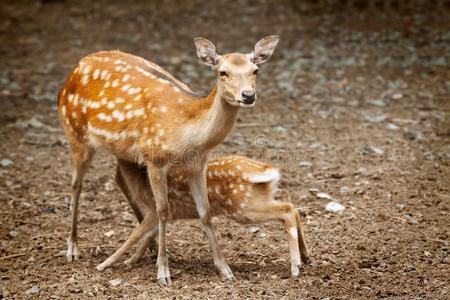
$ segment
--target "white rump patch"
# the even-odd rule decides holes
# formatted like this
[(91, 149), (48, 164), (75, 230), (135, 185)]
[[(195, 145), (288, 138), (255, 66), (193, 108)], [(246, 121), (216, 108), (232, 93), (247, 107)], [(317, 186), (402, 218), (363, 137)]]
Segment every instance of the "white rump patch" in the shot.
[(243, 176), (248, 180), (253, 183), (259, 183), (276, 182), (280, 180), (281, 176), (281, 175), (278, 169), (271, 168), (262, 173), (244, 173)]

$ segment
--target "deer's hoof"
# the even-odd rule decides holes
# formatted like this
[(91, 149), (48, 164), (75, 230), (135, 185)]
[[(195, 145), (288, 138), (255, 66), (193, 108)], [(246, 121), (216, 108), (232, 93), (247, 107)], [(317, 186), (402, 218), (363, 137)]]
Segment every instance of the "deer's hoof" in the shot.
[(171, 282), (171, 277), (169, 276), (165, 277), (158, 277), (157, 279), (159, 284), (166, 286), (167, 286), (171, 285), (172, 281)]
[(79, 259), (81, 255), (80, 251), (77, 245), (77, 243), (73, 243), (73, 242), (69, 240), (67, 241), (68, 247), (66, 257), (67, 261), (70, 262), (75, 261)]

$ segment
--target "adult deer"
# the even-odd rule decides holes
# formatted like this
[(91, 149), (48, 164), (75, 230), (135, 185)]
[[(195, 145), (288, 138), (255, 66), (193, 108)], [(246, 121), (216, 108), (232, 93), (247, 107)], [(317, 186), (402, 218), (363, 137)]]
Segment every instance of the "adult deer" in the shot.
[[(207, 174), (208, 196), (211, 206), (211, 212), (213, 216), (224, 215), (242, 224), (248, 224), (272, 221), (281, 221), (287, 233), (291, 260), (291, 273), (293, 277), (298, 276), (302, 260), (305, 264), (310, 262), (299, 213), (290, 202), (274, 200), (274, 195), (280, 175), (279, 170), (271, 165), (240, 156), (229, 156), (210, 159), (208, 163)], [(126, 263), (131, 264), (139, 260), (158, 231), (158, 223), (155, 203), (145, 168), (123, 160), (119, 160), (116, 175), (116, 181), (133, 209), (140, 222), (125, 243), (113, 254), (96, 268), (101, 271), (115, 264), (122, 255), (137, 242), (142, 241), (136, 252)], [(168, 200), (171, 219), (186, 219), (199, 218), (187, 182), (187, 178), (182, 170), (172, 168), (168, 174)]]
[(223, 141), (232, 128), (240, 107), (252, 107), (256, 99), (256, 84), (257, 66), (270, 58), (279, 40), (278, 36), (269, 36), (260, 40), (250, 54), (235, 53), (218, 55), (213, 44), (204, 38), (194, 39), (199, 59), (217, 73), (216, 85), (206, 98), (197, 96), (185, 85), (160, 67), (142, 58), (117, 51), (99, 52), (83, 58), (72, 72), (59, 94), (58, 109), (64, 131), (72, 151), (74, 164), (72, 183), (72, 225), (68, 243), (67, 257), (69, 261), (78, 259), (80, 253), (77, 243), (77, 226), (78, 204), (83, 181), (95, 149), (104, 148), (120, 159), (139, 163), (145, 165), (149, 174), (149, 180), (155, 197), (159, 228), (159, 244), (157, 264), (157, 279), (163, 284), (171, 284), (166, 251), (166, 224), (168, 216), (167, 189), (167, 171), (175, 164), (188, 174), (188, 183), (211, 247), (215, 265), (222, 279), (233, 279), (232, 272), (222, 255), (211, 224), (210, 207), (207, 196), (205, 169), (208, 151)]

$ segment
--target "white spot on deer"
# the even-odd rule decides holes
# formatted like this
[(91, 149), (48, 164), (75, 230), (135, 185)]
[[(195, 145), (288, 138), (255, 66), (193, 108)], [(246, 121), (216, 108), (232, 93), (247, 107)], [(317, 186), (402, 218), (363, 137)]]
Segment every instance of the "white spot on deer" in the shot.
[(76, 112), (72, 112), (71, 117), (72, 115), (72, 117), (74, 120), (77, 116)]
[(177, 99), (178, 104), (179, 103), (180, 104), (184, 102), (184, 99), (180, 97)]
[(122, 67), (120, 66), (116, 66), (115, 69), (116, 72), (121, 72), (122, 71)]
[(289, 232), (292, 238), (294, 239), (298, 239), (298, 232), (296, 227), (291, 227), (289, 230)]
[(146, 134), (148, 133), (149, 129), (146, 127), (143, 128), (143, 133)]
[(133, 106), (133, 105), (129, 103), (130, 104), (127, 104), (124, 108), (125, 110), (129, 110), (134, 107)]
[(119, 79), (115, 79), (115, 81), (114, 79), (111, 85), (113, 87), (117, 87), (119, 84)]
[(103, 80), (105, 80), (109, 74), (109, 72), (107, 70), (103, 70), (100, 75), (100, 78)]
[(109, 101), (107, 104), (107, 108), (112, 109), (115, 107), (115, 103), (113, 101)]
[(61, 108), (61, 112), (63, 116), (66, 116), (66, 107), (64, 104)]
[(132, 99), (136, 101), (141, 100), (142, 96), (142, 94), (139, 94)]
[(239, 170), (241, 170), (243, 168), (239, 165), (238, 165), (235, 167)]
[(146, 145), (150, 146), (151, 144), (152, 146), (152, 140), (151, 139), (147, 139), (146, 141)]
[(118, 97), (117, 99), (116, 97), (115, 103), (118, 104), (123, 103), (126, 101), (122, 98)]
[(142, 108), (134, 111), (134, 115), (137, 117), (139, 116), (143, 116), (145, 113), (144, 109)]
[(99, 69), (95, 69), (93, 73), (93, 79), (96, 80), (98, 79), (100, 74), (100, 70)]
[(122, 131), (121, 133), (120, 131), (120, 138), (122, 139), (126, 139), (128, 135), (126, 131)]
[(87, 86), (89, 82), (89, 77), (88, 75), (84, 75), (82, 76), (80, 81), (83, 86)]
[(228, 199), (225, 201), (225, 204), (228, 206), (232, 206), (233, 204), (232, 200)]
[(161, 138), (164, 134), (164, 129), (160, 129), (159, 131), (159, 135)]
[(124, 92), (129, 90), (131, 86), (129, 84), (125, 84), (127, 85), (122, 86), (121, 90), (124, 91)]
[(102, 105), (106, 105), (108, 102), (107, 98), (103, 98), (100, 100), (100, 104)]
[(74, 95), (75, 94), (69, 94), (67, 97), (68, 101), (71, 103), (73, 101)]
[(118, 59), (114, 61), (114, 64), (120, 65), (121, 64), (127, 64), (125, 62), (119, 59)]
[(125, 114), (125, 118), (128, 119), (129, 119), (133, 118), (134, 114), (134, 111), (129, 111)]
[(83, 114), (87, 113), (87, 107), (83, 102), (82, 109), (82, 113), (85, 113)]
[(130, 78), (130, 74), (125, 74), (122, 79), (122, 82), (125, 82), (129, 80)]
[(104, 97), (105, 92), (106, 91), (102, 89), (99, 93), (98, 96), (102, 97), (103, 95)]
[(114, 110), (112, 113), (112, 117), (118, 120), (119, 121), (124, 121), (125, 119), (125, 115), (121, 112), (117, 110)]
[(167, 112), (167, 107), (165, 106), (161, 106), (160, 111), (163, 113)]
[(80, 68), (80, 73), (83, 74), (89, 74), (91, 70), (91, 66), (89, 65), (85, 65), (84, 67)]
[(111, 84), (111, 82), (110, 81), (106, 81), (104, 85), (104, 88), (109, 88)]
[(158, 136), (157, 135), (154, 139), (154, 141), (155, 145), (159, 145), (160, 144), (160, 140)]

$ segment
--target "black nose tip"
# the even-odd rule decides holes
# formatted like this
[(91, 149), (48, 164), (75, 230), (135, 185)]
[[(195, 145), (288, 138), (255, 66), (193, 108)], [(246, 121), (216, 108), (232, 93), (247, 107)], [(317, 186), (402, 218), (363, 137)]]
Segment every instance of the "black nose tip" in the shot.
[(256, 97), (255, 91), (251, 90), (246, 90), (242, 92), (242, 94), (243, 100), (245, 104), (251, 104), (255, 101)]

